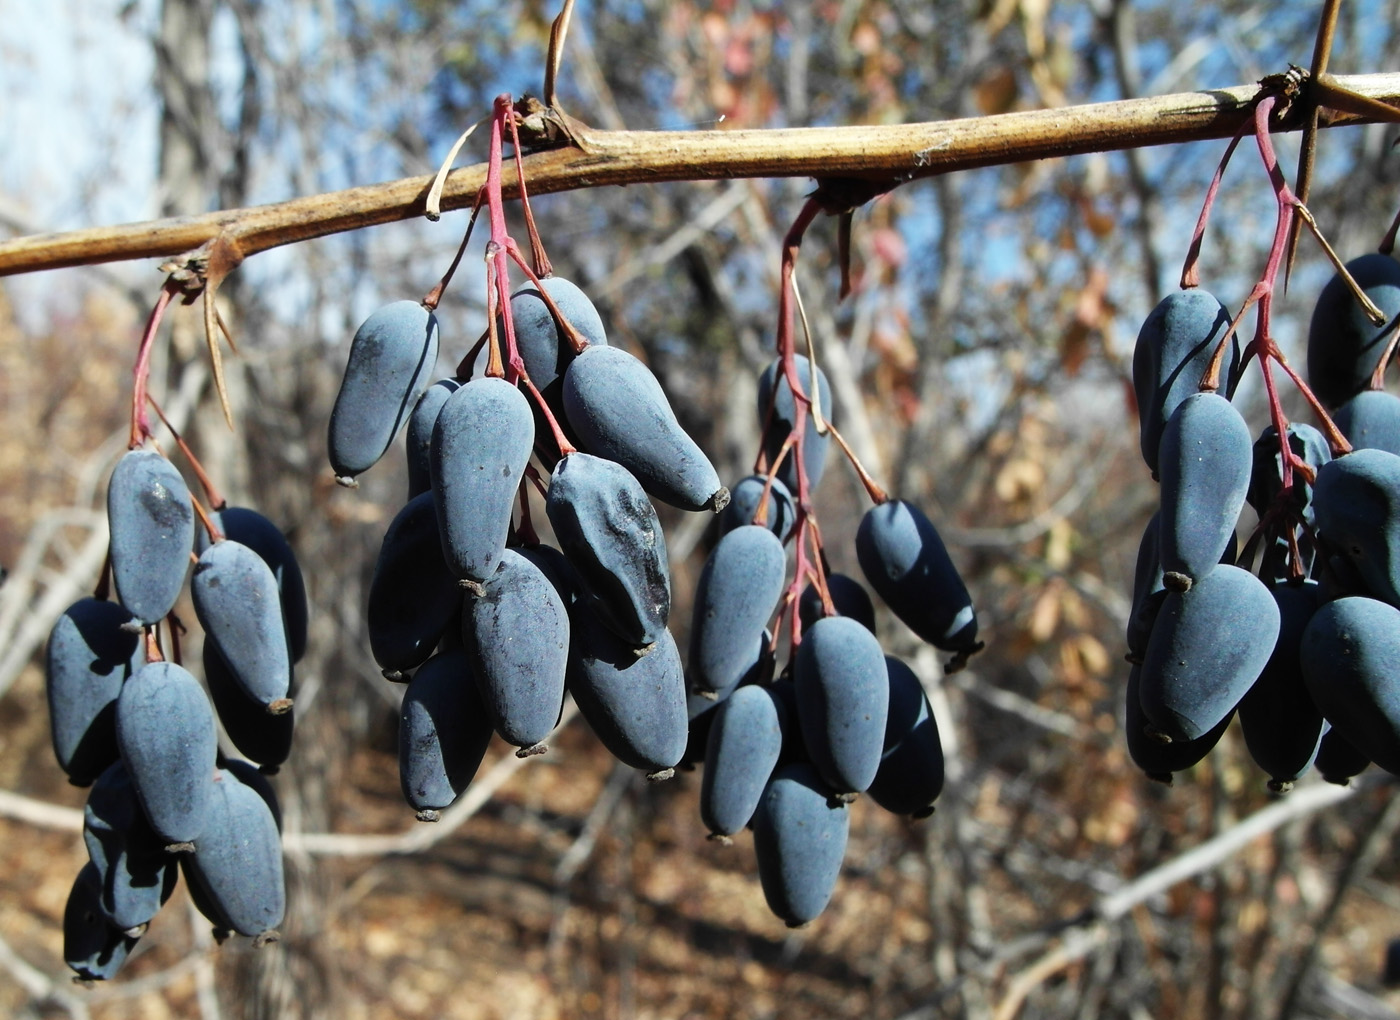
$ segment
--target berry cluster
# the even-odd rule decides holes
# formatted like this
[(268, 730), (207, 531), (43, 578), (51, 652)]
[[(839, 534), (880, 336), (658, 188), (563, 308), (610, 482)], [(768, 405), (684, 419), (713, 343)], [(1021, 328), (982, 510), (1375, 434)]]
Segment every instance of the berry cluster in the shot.
[[(505, 230), (499, 183), (502, 141), (515, 122), (509, 100), (498, 100), (485, 202), (490, 214), (487, 329), (452, 377), (428, 384), (440, 343), (434, 311), (446, 280), (422, 304), (400, 300), (375, 311), (356, 333), (330, 425), (328, 452), (338, 479), (347, 485), (383, 455), (402, 426), (407, 428), (409, 498), (385, 533), (368, 600), (371, 651), (387, 679), (407, 682), (400, 715), (399, 774), (406, 799), (421, 820), (435, 821), (472, 780), (493, 732), (527, 756), (543, 753), (567, 692), (612, 755), (656, 780), (703, 758), (702, 816), (716, 837), (725, 839), (752, 823), (764, 890), (775, 913), (793, 925), (813, 919), (830, 898), (844, 852), (850, 803), (862, 790), (898, 814), (927, 815), (943, 783), (943, 762), (937, 729), (919, 680), (905, 664), (886, 657), (875, 635), (872, 602), (858, 581), (828, 573), (812, 498), (833, 442), (850, 452), (829, 420), (830, 386), (813, 359), (796, 353), (789, 314), (779, 323), (778, 352), (759, 382), (760, 447), (754, 473), (729, 489), (678, 421), (658, 380), (643, 362), (608, 342), (600, 315), (579, 287), (551, 273), (525, 204), (535, 257), (528, 262)], [(932, 523), (911, 503), (888, 498), (851, 457), (874, 502), (855, 536), (857, 556), (870, 586), (917, 634), (962, 662), (981, 647), (970, 597)], [(669, 631), (672, 596), (666, 544), (652, 498), (683, 510), (717, 513), (720, 536), (698, 580), (687, 662)], [(535, 530), (532, 491), (540, 497), (556, 546), (543, 543)], [(530, 279), (508, 294), (508, 258)], [(788, 665), (777, 670), (779, 637), (787, 627)], [(803, 229), (819, 209), (811, 204), (798, 222)]]
[[(71, 605), (53, 628), (47, 645), (46, 684), (56, 757), (74, 785), (90, 786), (83, 834), (90, 858), (73, 885), (64, 918), (65, 958), (81, 980), (113, 977), (184, 871), (193, 901), (222, 938), (233, 931), (261, 943), (273, 939), (285, 909), (278, 809), (273, 789), (255, 764), (225, 756), (218, 745), (218, 723), (236, 749), (271, 773), (288, 758), (292, 736), (291, 668), (305, 649), (307, 609), (301, 572), (283, 535), (253, 510), (227, 507), (209, 486), (211, 513), (197, 504), (176, 468), (148, 443), (150, 434), (141, 418), (132, 431), (142, 439), (119, 460), (108, 487), (110, 581), (116, 601), (109, 601), (106, 569), (96, 595)], [(204, 686), (179, 663), (181, 625), (173, 612), (188, 575), (194, 611), (204, 631)], [(166, 660), (158, 630), (166, 620), (172, 659)]]
[[(1141, 542), (1127, 640), (1132, 668), (1128, 683), (1127, 731), (1130, 756), (1152, 777), (1166, 781), (1210, 752), (1237, 711), (1248, 750), (1277, 793), (1286, 790), (1316, 763), (1327, 780), (1342, 783), (1373, 761), (1390, 772), (1400, 771), (1400, 700), (1394, 691), (1394, 663), (1400, 660), (1400, 530), (1400, 399), (1379, 388), (1400, 320), (1400, 263), (1384, 253), (1354, 259), (1323, 288), (1313, 312), (1307, 346), (1308, 383), (1324, 430), (1284, 420), (1274, 398), (1274, 420), (1256, 440), (1228, 396), (1234, 390), (1243, 361), (1263, 348), (1251, 343), (1242, 360), (1229, 315), (1216, 299), (1196, 289), (1171, 294), (1153, 311), (1140, 332), (1133, 362), (1144, 457), (1160, 481), (1161, 510), (1150, 522)], [(1237, 548), (1235, 529), (1247, 502), (1259, 519), (1242, 551)], [(1378, 324), (1362, 305), (1361, 294), (1381, 311)]]

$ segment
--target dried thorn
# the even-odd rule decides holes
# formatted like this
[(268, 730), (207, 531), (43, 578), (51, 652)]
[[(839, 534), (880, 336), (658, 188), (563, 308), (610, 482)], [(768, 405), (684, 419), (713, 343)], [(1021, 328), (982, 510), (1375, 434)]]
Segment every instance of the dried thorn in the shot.
[(278, 716), (285, 714), (291, 710), (293, 706), (293, 699), (284, 696), (284, 698), (276, 699), (266, 705), (266, 710), (269, 715)]
[(215, 321), (225, 341), (234, 353), (240, 353), (233, 335), (218, 309), (215, 305)]
[(652, 782), (661, 782), (672, 778), (675, 773), (675, 767), (670, 767), (646, 774), (647, 781)]
[(574, 5), (574, 0), (565, 0), (560, 12), (552, 23), (546, 61), (544, 87), (544, 101), (546, 106), (555, 111), (562, 113), (562, 109), (558, 103), (556, 87), (559, 69), (562, 63), (562, 53), (568, 30)]
[(1313, 233), (1337, 272), (1374, 325), (1380, 326), (1387, 322), (1387, 318), (1380, 308), (1375, 305), (1355, 280), (1339, 256), (1322, 234), (1313, 216), (1300, 199), (1294, 205), (1296, 213)]
[(851, 256), (851, 241), (853, 212), (849, 210), (840, 214), (838, 225), (838, 258), (841, 274), (839, 296), (838, 300), (844, 300), (849, 296), (852, 290), (850, 266)]
[(795, 271), (790, 279), (792, 298), (802, 327), (809, 366), (809, 382), (812, 393), (803, 395), (808, 403), (808, 411), (812, 415), (815, 427), (820, 436), (828, 433), (829, 426), (825, 419), (820, 399), (820, 387), (816, 378), (819, 369), (812, 332), (802, 299)]
[[(1317, 108), (1314, 104), (1308, 112), (1308, 118), (1302, 133), (1298, 171), (1295, 180), (1294, 193), (1300, 203), (1306, 203), (1309, 197), (1314, 161), (1319, 119)], [(1286, 293), (1296, 259), (1301, 233), (1300, 222), (1296, 219), (1290, 222), (1284, 267), (1284, 292)]]
[(1398, 212), (1386, 234), (1384, 236), (1378, 249), (1381, 254), (1391, 254), (1394, 248), (1397, 234), (1400, 229), (1400, 212)]
[(425, 205), (425, 215), (428, 220), (436, 222), (441, 218), (441, 195), (447, 178), (460, 150), (477, 128), (490, 119), (488, 115), (470, 126), (457, 138), (439, 169), (429, 190)]
[(169, 854), (193, 853), (196, 852), (196, 846), (194, 842), (190, 841), (171, 842), (164, 847), (164, 851)]
[(347, 489), (355, 489), (359, 488), (359, 483), (357, 479), (352, 476), (342, 476), (336, 475), (335, 480), (336, 484)]
[(215, 322), (217, 315), (214, 305), (214, 286), (212, 282), (205, 290), (203, 300), (204, 322), (206, 343), (210, 357), (212, 374), (221, 408), (227, 425), (231, 432), (235, 429), (225, 378)]
[(543, 742), (538, 742), (527, 747), (518, 748), (514, 753), (516, 757), (521, 759), (544, 754), (548, 751), (548, 745)]
[(472, 579), (460, 579), (458, 584), (474, 597), (480, 598), (485, 596), (485, 588), (483, 583)]
[(1324, 72), (1314, 79), (1313, 87), (1316, 93), (1318, 105), (1335, 111), (1382, 122), (1400, 123), (1400, 108), (1341, 87), (1334, 76)]
[(724, 846), (731, 846), (733, 842), (732, 838), (728, 835), (722, 833), (712, 832), (706, 836), (708, 841), (714, 842)]
[(218, 288), (226, 277), (242, 263), (243, 254), (234, 243), (221, 234), (209, 244), (205, 257), (198, 263), (190, 262), (202, 272), (203, 314), (206, 342), (210, 355), (212, 373), (222, 410), (229, 429), (234, 431), (234, 423), (227, 391), (221, 354), (218, 341), (219, 328), (222, 324), (215, 303)]
[[(1395, 352), (1397, 345), (1400, 340), (1400, 331), (1392, 328), (1384, 350), (1372, 373), (1369, 385), (1371, 390), (1382, 390), (1384, 386), (1384, 378), (1385, 372)], [(1395, 323), (1400, 326), (1400, 317)]]
[(437, 823), (440, 819), (440, 814), (437, 810), (429, 809), (424, 809), (416, 812), (415, 817), (418, 821), (428, 823)]
[(727, 487), (721, 486), (710, 498), (706, 505), (714, 514), (718, 514), (724, 510), (729, 504), (731, 499), (731, 494)]

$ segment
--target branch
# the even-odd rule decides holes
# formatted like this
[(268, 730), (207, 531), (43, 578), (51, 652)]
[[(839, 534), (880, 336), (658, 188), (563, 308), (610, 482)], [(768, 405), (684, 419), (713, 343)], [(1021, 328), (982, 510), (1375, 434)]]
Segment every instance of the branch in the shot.
[(1101, 896), (1066, 933), (1060, 943), (1054, 946), (1013, 978), (995, 1014), (995, 1020), (1013, 1020), (1030, 994), (1047, 979), (1094, 951), (1108, 940), (1113, 925), (1140, 904), (1235, 857), (1247, 844), (1295, 819), (1305, 817), (1354, 795), (1360, 784), (1344, 787), (1320, 783), (1303, 788), (1260, 810), (1211, 839), (1158, 866), (1114, 892)]
[[(458, 800), (442, 813), (441, 820), (434, 824), (417, 823), (398, 834), (357, 834), (284, 832), (282, 841), (285, 852), (318, 856), (379, 856), (409, 854), (426, 850), (444, 840), (483, 808), (494, 794), (529, 760), (506, 754), (483, 774), (477, 776)], [(43, 828), (64, 831), (83, 831), (83, 810), (64, 807), (0, 789), (0, 815)], [(579, 712), (570, 698), (565, 704), (552, 735), (557, 735)]]
[(1376, 811), (1364, 832), (1360, 833), (1352, 850), (1333, 887), (1331, 898), (1322, 912), (1310, 925), (1311, 936), (1305, 945), (1278, 1012), (1279, 1020), (1288, 1020), (1296, 1014), (1301, 1003), (1305, 986), (1316, 966), (1323, 938), (1336, 919), (1346, 895), (1357, 882), (1367, 876), (1375, 866), (1381, 854), (1390, 848), (1395, 829), (1400, 822), (1400, 800), (1390, 799)]
[[(1113, 935), (1113, 926), (1124, 919), (1135, 907), (1234, 858), (1247, 844), (1297, 819), (1307, 817), (1357, 794), (1392, 782), (1391, 777), (1374, 774), (1360, 778), (1345, 787), (1319, 783), (1301, 787), (1199, 845), (1185, 851), (1110, 892), (1101, 895), (1080, 914), (1012, 939), (1002, 939), (1001, 947), (975, 968), (975, 973), (986, 978), (999, 972), (1012, 962), (1040, 949), (1045, 951), (1013, 976), (995, 1014), (998, 1020), (1009, 1020), (1017, 1015), (1026, 998), (1045, 980), (1095, 951)], [(938, 989), (932, 1003), (903, 1014), (899, 1020), (930, 1020), (940, 1014), (940, 1005), (959, 990), (973, 973), (965, 971), (958, 979)]]
[(1298, 818), (1306, 817), (1351, 797), (1361, 790), (1382, 781), (1373, 777), (1344, 786), (1319, 783), (1298, 789), (1251, 815), (1207, 841), (1153, 869), (1114, 892), (1101, 897), (1092, 908), (1092, 916), (1107, 923), (1120, 920), (1139, 904), (1165, 892), (1173, 886), (1212, 869), (1232, 858), (1251, 842)]
[[(283, 833), (283, 846), (287, 853), (302, 853), (315, 856), (379, 856), (409, 854), (424, 851), (444, 840), (485, 806), (496, 792), (529, 760), (507, 753), (483, 775), (478, 775), (454, 804), (443, 812), (440, 821), (432, 824), (418, 823), (398, 834)], [(568, 698), (550, 740), (578, 714), (576, 704)]]
[(41, 828), (61, 831), (82, 832), (84, 823), (84, 810), (70, 808), (29, 797), (6, 790), (0, 790), (0, 817), (5, 817)]
[(52, 1004), (60, 1006), (75, 1020), (87, 1020), (90, 1015), (85, 1003), (79, 998), (20, 957), (4, 939), (0, 937), (0, 968), (9, 973), (29, 996), (31, 1003), (37, 1005)]
[[(539, 194), (630, 183), (811, 176), (823, 182), (821, 195), (828, 208), (851, 207), (907, 181), (960, 170), (1087, 153), (1233, 136), (1249, 116), (1260, 87), (1245, 85), (1210, 91), (916, 124), (731, 131), (597, 131), (569, 122), (578, 146), (537, 153), (524, 161), (532, 192)], [(234, 261), (274, 247), (422, 215), (432, 177), (422, 176), (259, 206), (134, 224), (17, 238), (0, 243), (0, 276), (62, 267), (141, 258), (165, 258), (193, 251), (222, 236)], [(486, 179), (485, 163), (452, 172), (442, 193), (443, 210), (469, 207)], [(1336, 77), (1337, 84), (1368, 98), (1400, 105), (1400, 73)], [(515, 195), (515, 174), (507, 169), (504, 192)], [(1302, 123), (1289, 120), (1275, 128), (1297, 129)]]

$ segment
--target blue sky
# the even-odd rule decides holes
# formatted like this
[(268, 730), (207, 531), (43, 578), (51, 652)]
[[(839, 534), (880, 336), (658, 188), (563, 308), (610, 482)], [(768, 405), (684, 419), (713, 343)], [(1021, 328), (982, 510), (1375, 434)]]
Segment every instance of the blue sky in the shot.
[(147, 217), (156, 204), (151, 186), (154, 168), (156, 111), (151, 90), (152, 58), (147, 33), (154, 16), (154, 3), (137, 3), (135, 13), (123, 22), (114, 15), (123, 4), (115, 0), (0, 0), (0, 116), (5, 142), (0, 151), (0, 190), (9, 201), (18, 200), (28, 218), (51, 230)]
[[(122, 5), (118, 0), (0, 0), (0, 213), (12, 215), (39, 229), (51, 231), (150, 218), (158, 209), (154, 187), (157, 113), (151, 86), (153, 64), (148, 32), (154, 23), (155, 0), (139, 2), (124, 22), (115, 15)], [(6, 279), (4, 284), (24, 328), (42, 330), (53, 304), (72, 297), (73, 269)], [(117, 265), (112, 270), (127, 279), (145, 281), (150, 271), (143, 265)]]

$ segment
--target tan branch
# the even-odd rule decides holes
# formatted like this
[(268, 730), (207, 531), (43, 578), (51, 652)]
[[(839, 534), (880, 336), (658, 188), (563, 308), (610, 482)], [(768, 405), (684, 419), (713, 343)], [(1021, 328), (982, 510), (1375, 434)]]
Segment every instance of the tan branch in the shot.
[[(441, 820), (434, 824), (417, 823), (397, 833), (379, 834), (318, 833), (284, 832), (282, 842), (286, 853), (343, 857), (401, 855), (425, 851), (448, 837), (483, 808), (495, 793), (529, 761), (507, 752), (484, 773), (476, 777), (459, 799), (442, 813)], [(66, 831), (82, 831), (84, 811), (65, 807), (0, 789), (0, 815), (42, 828)], [(578, 710), (572, 699), (567, 699), (550, 740), (577, 716)]]
[[(594, 130), (569, 122), (579, 146), (538, 153), (524, 161), (535, 194), (614, 185), (741, 178), (812, 177), (829, 182), (853, 178), (852, 204), (892, 186), (941, 173), (1062, 156), (1232, 136), (1247, 115), (1259, 86), (1249, 85), (1209, 91), (928, 123), (768, 130), (660, 132)], [(199, 249), (221, 235), (239, 258), (286, 244), (423, 215), (432, 177), (423, 176), (296, 199), (276, 204), (127, 225), (22, 237), (0, 242), (0, 275), (139, 258), (166, 258)], [(469, 207), (486, 178), (484, 163), (452, 172), (442, 193), (443, 210)], [(1400, 73), (1336, 77), (1335, 84), (1369, 98), (1400, 105)], [(514, 194), (514, 170), (506, 168), (506, 191)]]
[[(495, 793), (530, 760), (507, 752), (484, 774), (477, 776), (458, 800), (442, 813), (440, 821), (434, 824), (416, 823), (402, 832), (389, 834), (283, 833), (283, 846), (288, 853), (342, 857), (398, 855), (422, 852), (443, 841), (484, 807)], [(567, 699), (550, 741), (579, 713), (572, 699)]]
[(41, 828), (61, 831), (82, 832), (85, 812), (81, 809), (70, 808), (29, 797), (6, 790), (0, 790), (0, 817), (8, 818)]
[(1013, 977), (994, 1015), (995, 1020), (1014, 1020), (1029, 995), (1043, 982), (1094, 951), (1109, 939), (1112, 925), (1127, 915), (1132, 909), (1176, 885), (1211, 870), (1234, 857), (1253, 840), (1270, 833), (1285, 824), (1345, 800), (1377, 781), (1373, 776), (1364, 781), (1355, 781), (1348, 787), (1319, 783), (1304, 787), (1245, 818), (1209, 840), (1163, 863), (1113, 892), (1100, 897), (1083, 918), (1066, 932), (1063, 939)]

